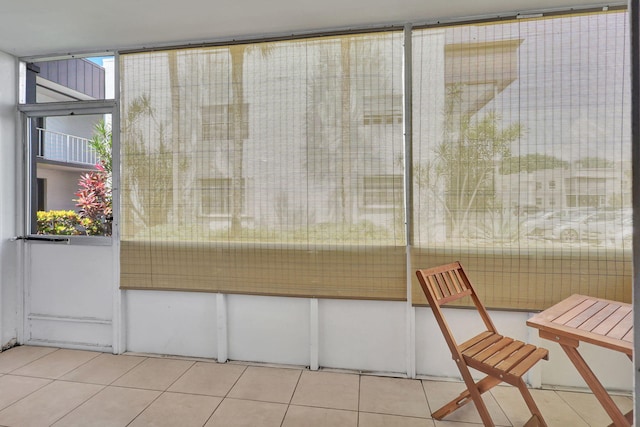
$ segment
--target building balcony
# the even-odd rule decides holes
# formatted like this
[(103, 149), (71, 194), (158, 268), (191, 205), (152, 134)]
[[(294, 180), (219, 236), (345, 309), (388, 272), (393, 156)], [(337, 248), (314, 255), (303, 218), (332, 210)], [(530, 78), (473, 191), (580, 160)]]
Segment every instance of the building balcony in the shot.
[(90, 147), (88, 139), (68, 134), (37, 128), (38, 136), (38, 159), (59, 163), (63, 163), (69, 166), (73, 166), (85, 168), (87, 167), (94, 168), (99, 159), (97, 153)]

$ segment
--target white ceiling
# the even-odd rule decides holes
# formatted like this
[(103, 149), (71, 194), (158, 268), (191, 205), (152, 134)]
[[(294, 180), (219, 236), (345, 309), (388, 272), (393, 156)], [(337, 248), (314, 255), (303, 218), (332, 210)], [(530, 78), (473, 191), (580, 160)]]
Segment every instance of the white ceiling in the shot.
[(429, 23), (465, 18), (509, 15), (546, 10), (603, 6), (602, 1), (583, 0), (315, 0), (113, 0), (102, 2), (95, 0), (0, 0), (0, 51), (22, 57), (58, 54), (95, 52), (129, 48), (155, 47), (193, 42), (255, 38), (331, 30), (411, 23)]

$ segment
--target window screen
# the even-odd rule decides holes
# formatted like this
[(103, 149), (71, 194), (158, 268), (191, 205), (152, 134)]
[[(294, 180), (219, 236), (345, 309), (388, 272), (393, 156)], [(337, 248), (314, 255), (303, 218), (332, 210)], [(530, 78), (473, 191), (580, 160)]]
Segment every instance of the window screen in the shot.
[[(414, 105), (413, 117), (414, 235), (413, 267), (426, 267), (460, 259), (488, 306), (530, 309), (544, 308), (574, 292), (629, 301), (631, 294), (631, 215), (630, 106), (628, 72), (627, 13), (600, 13), (480, 25), (468, 25), (415, 31), (413, 35)], [(418, 285), (414, 283), (414, 302), (425, 302)]]
[(406, 264), (403, 202), (402, 67), (402, 32), (370, 34), (121, 55), (122, 181), (121, 286), (126, 289), (167, 289), (349, 298), (406, 299)]
[[(412, 31), (412, 58), (403, 58), (403, 33), (390, 32), (139, 53), (121, 54), (122, 190), (121, 286), (125, 289), (164, 289), (346, 298), (406, 299), (407, 263), (414, 269), (461, 260), (488, 307), (532, 310), (544, 308), (575, 292), (629, 302), (631, 294), (631, 195), (629, 69), (627, 15), (624, 11), (419, 29)], [(405, 166), (403, 121), (412, 122), (411, 165)], [(412, 116), (403, 114), (403, 91), (412, 91)], [(412, 66), (412, 85), (403, 85), (403, 63)], [(426, 303), (415, 282), (411, 302)], [(412, 177), (411, 194), (403, 187), (408, 173)], [(404, 212), (404, 200), (412, 200), (411, 212)]]

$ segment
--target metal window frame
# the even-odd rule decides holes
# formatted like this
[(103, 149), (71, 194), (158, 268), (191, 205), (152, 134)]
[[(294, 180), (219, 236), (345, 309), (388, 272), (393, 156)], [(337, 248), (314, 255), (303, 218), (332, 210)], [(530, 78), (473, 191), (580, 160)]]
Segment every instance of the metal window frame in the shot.
[[(118, 102), (113, 100), (71, 101), (35, 104), (21, 104), (17, 106), (21, 117), (23, 153), (25, 168), (22, 175), (24, 184), (22, 193), (24, 210), (23, 221), (24, 236), (18, 237), (27, 240), (34, 240), (45, 243), (59, 243), (108, 246), (112, 245), (113, 236), (51, 236), (37, 235), (33, 232), (34, 210), (32, 194), (37, 190), (37, 171), (33, 164), (35, 154), (30, 142), (30, 120), (37, 117), (56, 116), (84, 116), (89, 115), (112, 114), (112, 128), (119, 129), (119, 123), (116, 119), (118, 112)], [(114, 141), (113, 153), (117, 153), (116, 141), (119, 137), (115, 131), (113, 135)], [(115, 177), (117, 183), (119, 177), (113, 176), (112, 181)], [(113, 194), (114, 200), (117, 198), (117, 194)]]

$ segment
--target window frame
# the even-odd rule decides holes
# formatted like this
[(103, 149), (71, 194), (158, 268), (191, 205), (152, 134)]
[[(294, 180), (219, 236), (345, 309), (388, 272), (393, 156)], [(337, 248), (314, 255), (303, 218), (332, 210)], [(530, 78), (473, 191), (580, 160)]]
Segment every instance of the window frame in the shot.
[[(25, 169), (23, 173), (23, 188), (22, 192), (24, 200), (22, 204), (24, 206), (23, 225), (24, 234), (23, 239), (41, 242), (65, 242), (69, 244), (76, 244), (100, 246), (112, 246), (114, 236), (79, 236), (39, 235), (32, 230), (36, 221), (37, 203), (36, 199), (37, 191), (36, 161), (38, 147), (32, 144), (30, 138), (30, 123), (32, 118), (55, 116), (77, 116), (110, 114), (112, 118), (112, 126), (116, 128), (118, 109), (118, 102), (114, 99), (106, 100), (72, 101), (32, 104), (18, 104), (22, 129), (22, 136), (23, 152)], [(112, 157), (116, 157), (118, 153), (116, 140), (118, 136), (114, 131), (113, 140)], [(115, 160), (112, 175), (115, 189), (116, 176)], [(115, 225), (117, 212), (114, 205), (113, 212)], [(118, 195), (114, 192), (113, 196), (114, 204)]]

